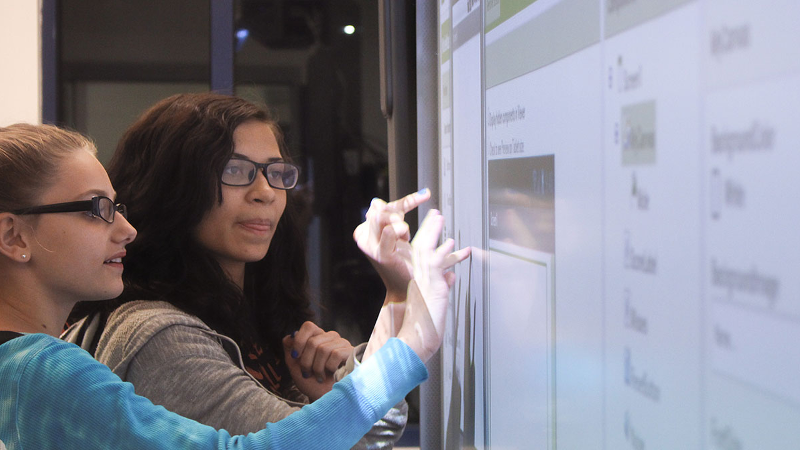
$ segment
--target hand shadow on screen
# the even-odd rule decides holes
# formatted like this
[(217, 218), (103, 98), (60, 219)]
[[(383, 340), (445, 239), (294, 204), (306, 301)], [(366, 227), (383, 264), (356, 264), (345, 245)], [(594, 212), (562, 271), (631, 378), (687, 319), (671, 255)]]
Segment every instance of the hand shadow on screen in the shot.
[[(463, 375), (464, 379), (462, 392), (462, 384), (457, 371), (457, 353), (455, 347), (453, 351), (453, 359), (451, 392), (448, 419), (445, 436), (445, 450), (475, 449), (475, 384), (474, 339), (476, 323), (474, 319), (477, 313), (477, 300), (473, 298), (471, 289), (472, 277), (473, 259), (470, 258), (468, 275), (465, 281), (463, 277), (459, 279), (453, 321), (457, 333), (462, 304), (464, 308), (463, 344), (464, 348)], [(466, 283), (465, 301), (461, 303), (463, 283)], [(464, 430), (460, 428), (463, 413)], [(458, 345), (456, 339), (453, 345)], [(459, 233), (459, 245), (461, 239)], [(464, 406), (462, 412), (462, 401)]]

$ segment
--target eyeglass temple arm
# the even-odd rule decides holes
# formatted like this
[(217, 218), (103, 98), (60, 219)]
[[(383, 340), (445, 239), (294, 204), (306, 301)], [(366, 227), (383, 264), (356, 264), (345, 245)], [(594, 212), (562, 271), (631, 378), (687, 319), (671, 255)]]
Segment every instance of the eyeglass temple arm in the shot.
[(20, 209), (12, 212), (14, 214), (20, 215), (33, 214), (63, 212), (72, 212), (87, 211), (87, 206), (93, 207), (93, 200), (86, 200), (82, 201), (67, 202)]

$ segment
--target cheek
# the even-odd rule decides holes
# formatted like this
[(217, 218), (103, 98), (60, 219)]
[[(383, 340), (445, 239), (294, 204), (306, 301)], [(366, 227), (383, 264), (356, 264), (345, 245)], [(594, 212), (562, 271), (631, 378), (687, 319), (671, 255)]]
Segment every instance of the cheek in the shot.
[(192, 233), (196, 240), (202, 241), (210, 239), (214, 240), (217, 236), (223, 225), (225, 220), (228, 216), (225, 209), (225, 203), (214, 207), (206, 213)]
[(207, 216), (195, 229), (192, 234), (195, 242), (202, 247), (207, 249), (214, 246), (214, 244), (220, 240), (220, 227), (213, 216)]
[(282, 218), (283, 214), (285, 213), (287, 202), (286, 194), (284, 192), (284, 194), (278, 203), (279, 203), (279, 219)]
[[(102, 242), (107, 236), (80, 222), (85, 219), (81, 217), (69, 217), (73, 222), (64, 221), (45, 228), (39, 228), (33, 236), (34, 247), (41, 254), (46, 253), (49, 257), (59, 260), (63, 265), (62, 270), (67, 270), (71, 267), (82, 265), (98, 253), (98, 241)], [(76, 225), (84, 225), (83, 228)]]

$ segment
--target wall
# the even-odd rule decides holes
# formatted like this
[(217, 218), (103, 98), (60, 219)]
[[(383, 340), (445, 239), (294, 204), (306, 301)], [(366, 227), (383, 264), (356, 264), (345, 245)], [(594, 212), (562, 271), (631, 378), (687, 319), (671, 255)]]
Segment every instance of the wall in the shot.
[(40, 2), (28, 0), (4, 0), (0, 4), (0, 59), (3, 63), (0, 72), (0, 126), (18, 122), (41, 123), (41, 74), (40, 57), (41, 53), (40, 38)]
[(361, 31), (366, 37), (362, 40), (361, 53), (361, 121), (362, 132), (365, 140), (371, 144), (374, 149), (385, 154), (388, 152), (387, 133), (387, 124), (380, 107), (379, 39), (379, 26), (378, 21), (374, 19), (378, 16), (378, 2), (369, 0), (360, 0), (361, 16), (366, 19), (361, 21)]

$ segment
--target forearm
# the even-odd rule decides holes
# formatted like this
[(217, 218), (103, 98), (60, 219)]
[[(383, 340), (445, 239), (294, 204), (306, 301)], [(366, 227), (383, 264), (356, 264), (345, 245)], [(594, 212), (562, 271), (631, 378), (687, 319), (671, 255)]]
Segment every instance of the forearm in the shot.
[[(408, 405), (406, 401), (402, 400), (388, 411), (386, 415), (373, 425), (369, 432), (353, 447), (353, 450), (377, 450), (392, 449), (402, 435), (407, 423), (408, 417)], [(367, 343), (365, 342), (355, 347), (353, 357), (348, 359), (347, 363), (336, 372), (334, 380), (339, 381), (352, 372), (360, 365), (363, 358)]]
[[(398, 339), (391, 339), (381, 349), (340, 382), (335, 384), (333, 390), (311, 405), (304, 408), (280, 422), (280, 426), (286, 424), (288, 430), (294, 427), (301, 429), (306, 427), (325, 428), (320, 434), (329, 440), (321, 440), (310, 447), (298, 446), (291, 436), (285, 436), (286, 441), (278, 441), (287, 448), (316, 448), (321, 445), (325, 448), (339, 448), (347, 442), (352, 446), (394, 405), (398, 403), (417, 385), (427, 378), (427, 369), (413, 350)], [(331, 417), (348, 422), (346, 426), (335, 425)]]
[(367, 359), (385, 344), (389, 338), (396, 337), (399, 331), (402, 326), (405, 313), (406, 304), (404, 295), (401, 301), (395, 301), (396, 296), (391, 296), (387, 293), (386, 300), (381, 309), (363, 357), (362, 361)]

